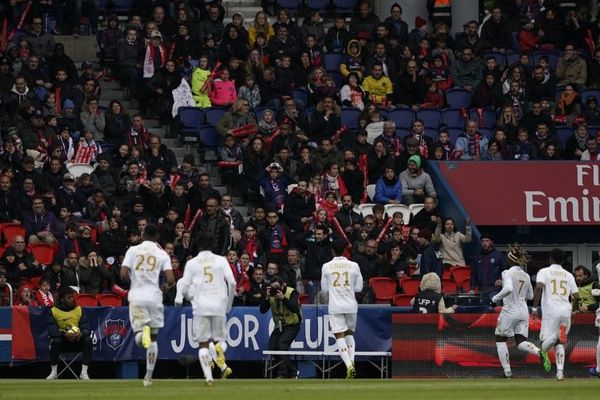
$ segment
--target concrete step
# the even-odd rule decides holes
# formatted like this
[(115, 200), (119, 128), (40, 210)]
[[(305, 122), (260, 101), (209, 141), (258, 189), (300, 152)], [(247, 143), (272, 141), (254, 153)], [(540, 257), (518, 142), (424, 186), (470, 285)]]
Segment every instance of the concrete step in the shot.
[(238, 6), (226, 8), (225, 18), (230, 18), (236, 13), (241, 13), (245, 16), (255, 16), (257, 12), (262, 11), (262, 7), (258, 6), (253, 6), (241, 5), (243, 6)]
[(65, 52), (77, 65), (83, 61), (87, 61), (97, 63), (97, 57), (96, 55), (99, 49), (95, 36), (85, 36), (75, 37), (67, 35), (54, 35), (55, 42), (64, 44)]

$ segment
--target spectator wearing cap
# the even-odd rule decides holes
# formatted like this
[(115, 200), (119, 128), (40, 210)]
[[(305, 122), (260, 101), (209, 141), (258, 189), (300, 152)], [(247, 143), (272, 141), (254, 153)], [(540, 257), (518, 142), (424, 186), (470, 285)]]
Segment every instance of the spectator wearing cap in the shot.
[(483, 233), (480, 238), (481, 250), (472, 264), (471, 280), (470, 282), (471, 294), (477, 289), (483, 298), (489, 299), (500, 290), (502, 283), (501, 274), (507, 267), (507, 263), (504, 254), (496, 249), (495, 244), (491, 235), (487, 233)]
[(193, 183), (197, 181), (200, 174), (199, 170), (195, 166), (195, 162), (193, 154), (186, 154), (182, 161), (182, 165), (178, 169), (177, 173), (179, 177), (177, 182), (182, 185), (186, 188), (190, 188)]
[(143, 79), (151, 79), (157, 71), (164, 66), (168, 58), (168, 51), (162, 43), (162, 33), (156, 30), (150, 33), (150, 41), (146, 49), (143, 64)]
[(288, 180), (282, 173), (283, 169), (278, 163), (274, 162), (265, 167), (266, 174), (261, 179), (260, 184), (264, 191), (264, 198), (266, 209), (281, 209), (285, 203), (287, 198), (287, 187), (290, 182)]
[(427, 20), (420, 16), (415, 16), (415, 28), (411, 31), (409, 35), (408, 44), (411, 50), (416, 54), (419, 48), (419, 44), (423, 38), (427, 38), (428, 34), (427, 29), (428, 31)]
[(77, 192), (77, 188), (74, 176), (70, 173), (65, 173), (63, 176), (63, 180), (56, 193), (57, 201), (60, 207), (66, 207), (73, 213), (80, 216), (86, 204), (86, 199), (81, 195), (83, 194)]
[(478, 31), (479, 23), (475, 20), (471, 20), (463, 25), (463, 31), (458, 37), (456, 44), (456, 51), (461, 51), (466, 47), (472, 48), (473, 53), (477, 56), (481, 56), (483, 52), (484, 44), (483, 40), (479, 36)]
[(46, 135), (44, 120), (42, 111), (39, 109), (35, 109), (29, 117), (29, 121), (23, 121), (20, 131), (22, 140), (22, 145), (24, 150), (34, 150), (40, 153), (46, 153), (48, 148), (52, 143), (54, 138)]
[(69, 99), (66, 99), (63, 104), (63, 106), (59, 121), (59, 125), (64, 126), (68, 126), (70, 133), (76, 137), (79, 137), (83, 131), (83, 127), (75, 103)]
[(408, 205), (415, 203), (423, 203), (425, 196), (437, 197), (437, 194), (430, 176), (421, 168), (421, 157), (418, 155), (413, 155), (408, 159), (407, 168), (401, 172), (400, 177), (402, 188), (403, 204)]
[(103, 191), (105, 198), (109, 198), (115, 191), (119, 180), (116, 172), (111, 168), (110, 161), (110, 155), (103, 152), (98, 158), (98, 167), (93, 171), (91, 175), (94, 189), (100, 189)]

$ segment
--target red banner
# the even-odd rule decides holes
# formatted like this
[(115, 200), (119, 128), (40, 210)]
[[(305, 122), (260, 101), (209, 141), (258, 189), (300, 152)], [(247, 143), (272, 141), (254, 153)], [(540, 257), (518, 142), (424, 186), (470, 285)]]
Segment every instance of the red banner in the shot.
[(454, 191), (468, 214), (477, 225), (592, 225), (600, 223), (600, 164), (579, 162), (448, 162), (439, 164), (440, 171)]

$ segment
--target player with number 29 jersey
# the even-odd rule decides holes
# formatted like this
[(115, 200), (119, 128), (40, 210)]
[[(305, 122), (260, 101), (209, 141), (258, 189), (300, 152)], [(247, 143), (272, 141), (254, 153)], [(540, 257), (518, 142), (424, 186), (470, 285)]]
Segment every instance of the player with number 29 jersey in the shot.
[(150, 241), (145, 241), (140, 244), (129, 248), (126, 253), (122, 265), (130, 270), (131, 286), (128, 295), (128, 299), (130, 303), (158, 303), (162, 304), (163, 296), (159, 286), (159, 279), (161, 272), (172, 269), (169, 255), (158, 245), (154, 242)]

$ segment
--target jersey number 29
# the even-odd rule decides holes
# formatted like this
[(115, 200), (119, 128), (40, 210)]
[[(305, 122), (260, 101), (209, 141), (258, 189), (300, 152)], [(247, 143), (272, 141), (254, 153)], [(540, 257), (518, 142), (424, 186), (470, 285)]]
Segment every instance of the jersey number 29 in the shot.
[(137, 258), (137, 262), (135, 266), (135, 271), (140, 271), (151, 272), (155, 270), (157, 266), (157, 262), (156, 257), (152, 255), (147, 255), (141, 254), (136, 257)]

